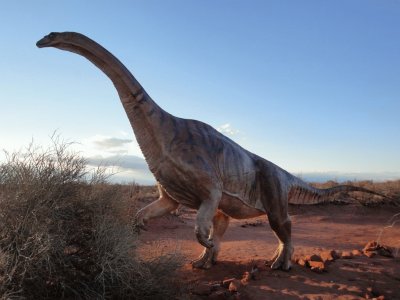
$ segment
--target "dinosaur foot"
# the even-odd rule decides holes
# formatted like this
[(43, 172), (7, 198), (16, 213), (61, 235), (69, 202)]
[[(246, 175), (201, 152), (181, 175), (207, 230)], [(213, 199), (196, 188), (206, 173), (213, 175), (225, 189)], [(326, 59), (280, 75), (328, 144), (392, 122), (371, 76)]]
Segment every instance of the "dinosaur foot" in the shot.
[(193, 268), (202, 269), (209, 269), (214, 265), (216, 264), (216, 260), (214, 258), (214, 248), (205, 248), (203, 252), (198, 259), (192, 261), (191, 263)]
[(142, 231), (148, 231), (147, 227), (146, 227), (144, 218), (143, 217), (139, 212), (135, 217), (132, 223), (132, 228), (133, 232), (137, 233), (138, 234)]
[(273, 260), (273, 262), (271, 266), (271, 268), (275, 270), (277, 269), (281, 269), (285, 271), (289, 271), (291, 268), (291, 258), (294, 248), (289, 245), (280, 244), (277, 249), (272, 260)]
[(139, 224), (135, 222), (133, 222), (132, 227), (132, 231), (137, 234), (140, 234), (141, 231), (148, 231), (147, 227), (143, 224)]

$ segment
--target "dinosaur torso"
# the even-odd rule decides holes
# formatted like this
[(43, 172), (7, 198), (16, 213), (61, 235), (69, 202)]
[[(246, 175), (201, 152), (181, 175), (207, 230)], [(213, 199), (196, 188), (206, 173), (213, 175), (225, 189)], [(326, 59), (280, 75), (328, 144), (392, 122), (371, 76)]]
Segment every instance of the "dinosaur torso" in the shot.
[(256, 209), (260, 213), (265, 211), (260, 194), (262, 173), (264, 169), (260, 165), (266, 166), (269, 162), (246, 150), (207, 124), (198, 121), (176, 118), (170, 125), (165, 128), (166, 145), (163, 156), (158, 165), (151, 168), (157, 180), (168, 194), (182, 204), (190, 207), (197, 208), (207, 195), (211, 185), (221, 189), (225, 198), (236, 202), (240, 206)]

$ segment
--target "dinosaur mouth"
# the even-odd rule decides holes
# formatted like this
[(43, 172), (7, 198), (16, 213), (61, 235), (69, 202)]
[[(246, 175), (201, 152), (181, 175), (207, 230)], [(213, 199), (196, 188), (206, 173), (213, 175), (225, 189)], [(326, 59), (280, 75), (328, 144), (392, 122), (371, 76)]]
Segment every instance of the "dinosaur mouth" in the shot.
[(45, 37), (39, 40), (36, 44), (37, 47), (40, 48), (47, 47), (51, 46), (51, 41), (46, 35)]

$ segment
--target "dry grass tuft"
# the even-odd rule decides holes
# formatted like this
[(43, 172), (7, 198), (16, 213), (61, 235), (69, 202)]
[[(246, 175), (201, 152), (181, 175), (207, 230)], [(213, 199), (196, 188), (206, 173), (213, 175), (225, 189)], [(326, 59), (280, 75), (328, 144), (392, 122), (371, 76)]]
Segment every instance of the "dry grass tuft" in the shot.
[(172, 274), (178, 266), (178, 260), (169, 254), (150, 262), (141, 261), (136, 255), (135, 249), (137, 237), (130, 227), (128, 219), (123, 217), (131, 204), (132, 197), (122, 197), (123, 190), (122, 186), (107, 184), (103, 170), (96, 170), (91, 176), (87, 176), (85, 160), (69, 150), (69, 145), (55, 138), (51, 149), (43, 149), (30, 145), (26, 151), (7, 154), (7, 161), (0, 166), (0, 299), (57, 299), (61, 298), (84, 299), (173, 299), (179, 290), (172, 282)]

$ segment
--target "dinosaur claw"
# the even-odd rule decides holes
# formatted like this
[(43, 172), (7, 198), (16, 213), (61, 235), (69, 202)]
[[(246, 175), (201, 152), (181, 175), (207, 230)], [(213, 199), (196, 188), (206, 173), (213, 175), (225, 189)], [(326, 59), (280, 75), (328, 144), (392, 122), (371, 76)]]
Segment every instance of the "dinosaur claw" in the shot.
[(196, 237), (199, 243), (203, 246), (207, 248), (212, 248), (214, 245), (213, 241), (201, 233), (200, 231), (196, 230)]
[(192, 268), (195, 269), (204, 269), (206, 270), (211, 268), (213, 264), (212, 259), (213, 253), (213, 249), (210, 249), (206, 248), (200, 256), (199, 258), (192, 261), (191, 262)]
[(133, 233), (134, 232), (138, 234), (140, 234), (141, 231), (148, 231), (148, 228), (142, 223), (143, 224), (136, 222), (134, 222), (132, 226)]
[(280, 269), (284, 271), (289, 271), (291, 268), (291, 262), (290, 260), (293, 253), (293, 247), (289, 246), (286, 246), (282, 244), (281, 246), (280, 244), (274, 255), (272, 264), (271, 265), (271, 269), (275, 270)]

